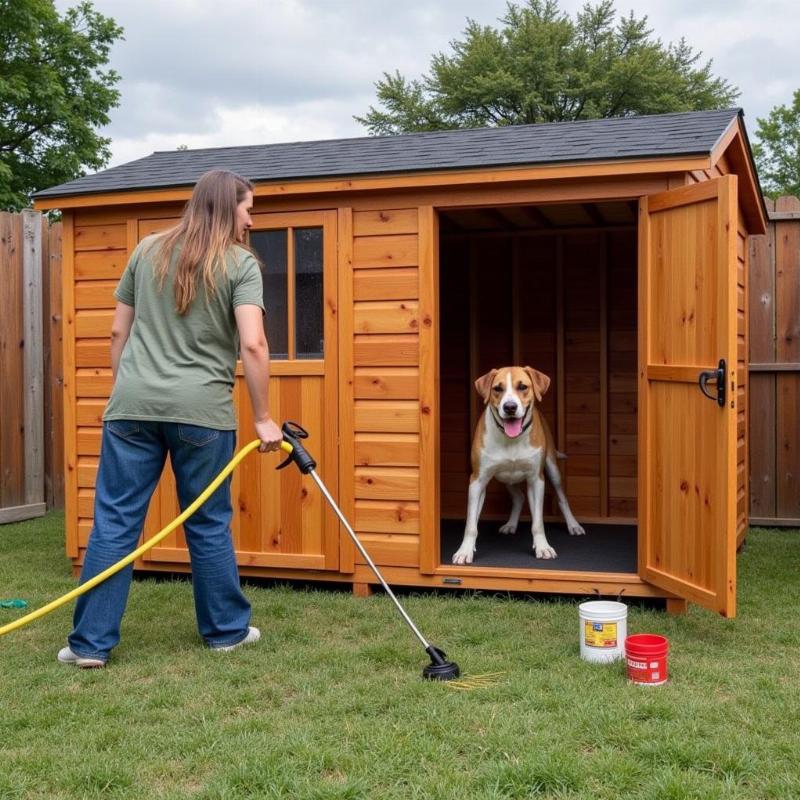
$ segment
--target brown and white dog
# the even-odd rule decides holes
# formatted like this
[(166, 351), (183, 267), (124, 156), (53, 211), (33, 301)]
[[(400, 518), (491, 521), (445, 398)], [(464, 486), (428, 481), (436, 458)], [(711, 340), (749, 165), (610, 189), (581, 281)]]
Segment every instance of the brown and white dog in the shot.
[(556, 492), (559, 505), (571, 535), (583, 535), (585, 531), (573, 515), (562, 487), (557, 461), (558, 456), (549, 427), (535, 405), (535, 401), (540, 401), (550, 385), (549, 377), (530, 367), (511, 366), (492, 370), (475, 381), (475, 387), (484, 400), (487, 408), (476, 425), (471, 452), (472, 472), (469, 485), (467, 517), (463, 542), (452, 558), (454, 564), (472, 563), (476, 547), (479, 516), (484, 502), (487, 487), (492, 478), (506, 484), (512, 498), (512, 507), (509, 519), (499, 530), (506, 534), (515, 534), (524, 502), (523, 492), (519, 484), (525, 482), (532, 519), (533, 548), (538, 559), (552, 559), (557, 555), (546, 539), (543, 521), (544, 479), (545, 471)]

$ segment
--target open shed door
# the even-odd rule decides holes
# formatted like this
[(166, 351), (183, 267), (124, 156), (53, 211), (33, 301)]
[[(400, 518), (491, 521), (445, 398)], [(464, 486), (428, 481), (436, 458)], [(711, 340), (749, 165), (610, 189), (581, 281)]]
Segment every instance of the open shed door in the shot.
[(735, 175), (724, 177), (642, 198), (640, 205), (639, 237), (639, 481), (638, 485), (639, 575), (648, 582), (730, 617), (735, 615), (736, 499), (736, 266), (737, 192)]

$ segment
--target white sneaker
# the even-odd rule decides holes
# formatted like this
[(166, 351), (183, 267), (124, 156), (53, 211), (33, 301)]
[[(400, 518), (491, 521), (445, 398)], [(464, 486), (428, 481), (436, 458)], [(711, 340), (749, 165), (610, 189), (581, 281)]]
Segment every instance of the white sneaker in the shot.
[(250, 644), (257, 642), (261, 638), (260, 629), (249, 625), (247, 635), (243, 640), (231, 645), (214, 647), (213, 650), (218, 651), (227, 652), (237, 648), (243, 645)]
[(105, 667), (105, 661), (98, 658), (82, 657), (74, 653), (68, 645), (59, 651), (57, 655), (57, 659), (60, 663), (74, 665), (80, 668), (88, 669), (89, 668), (101, 668)]

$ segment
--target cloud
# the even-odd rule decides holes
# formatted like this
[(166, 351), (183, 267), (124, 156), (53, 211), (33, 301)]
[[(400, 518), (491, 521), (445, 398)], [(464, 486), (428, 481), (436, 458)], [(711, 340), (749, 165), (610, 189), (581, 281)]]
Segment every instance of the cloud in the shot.
[[(340, 121), (348, 114), (349, 102), (335, 101), (311, 101), (283, 109), (257, 104), (216, 107), (210, 110), (203, 129), (188, 130), (179, 126), (170, 132), (159, 131), (133, 137), (124, 135), (113, 140), (115, 164), (125, 163), (155, 151), (172, 150), (184, 145), (192, 149), (274, 142), (287, 142), (361, 136), (364, 130), (353, 120), (348, 130)], [(370, 98), (364, 97), (361, 102), (368, 102)]]
[[(111, 112), (112, 121), (103, 134), (112, 137), (113, 165), (180, 144), (205, 147), (359, 135), (366, 132), (351, 119), (375, 102), (374, 84), (384, 72), (397, 70), (411, 79), (427, 73), (433, 53), (449, 51), (449, 42), (461, 36), (468, 16), (483, 24), (496, 25), (506, 11), (506, 0), (349, 0), (194, 0), (143, 0), (122, 3), (117, 0), (94, 0), (95, 8), (124, 26), (125, 38), (112, 49), (112, 65), (123, 77), (121, 106)], [(774, 105), (788, 102), (800, 79), (795, 53), (800, 36), (800, 15), (795, 11), (796, 0), (705, 0), (701, 4), (694, 0), (617, 0), (618, 14), (647, 15), (655, 34), (665, 42), (685, 39), (706, 60), (714, 58), (713, 71), (740, 88), (751, 134), (758, 116), (765, 116)], [(573, 17), (585, 0), (561, 0), (561, 8)], [(55, 0), (61, 11), (77, 0)]]
[[(112, 138), (112, 165), (179, 143), (206, 142), (204, 146), (279, 141), (283, 138), (318, 138), (314, 131), (323, 131), (325, 136), (351, 136), (366, 133), (351, 117), (365, 112), (374, 100), (374, 84), (384, 72), (397, 69), (414, 78), (426, 70), (432, 53), (448, 48), (448, 42), (463, 29), (466, 15), (494, 21), (506, 9), (504, 0), (467, 0), (458, 4), (409, 0), (401, 4), (379, 0), (359, 0), (349, 3), (291, 0), (229, 0), (222, 6), (211, 0), (175, 0), (167, 4), (152, 0), (123, 4), (109, 0), (94, 0), (95, 8), (124, 26), (124, 38), (112, 50), (112, 66), (121, 74), (121, 106), (111, 112), (112, 123), (102, 132)], [(230, 122), (242, 108), (241, 131)], [(61, 11), (75, 0), (56, 0)], [(327, 116), (311, 119), (312, 108)], [(244, 131), (257, 138), (243, 142)]]

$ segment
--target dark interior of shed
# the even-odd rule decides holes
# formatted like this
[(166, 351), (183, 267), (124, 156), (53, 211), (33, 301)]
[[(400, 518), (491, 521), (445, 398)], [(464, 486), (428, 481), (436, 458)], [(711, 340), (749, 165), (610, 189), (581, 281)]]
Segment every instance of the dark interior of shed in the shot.
[(624, 201), (460, 209), (440, 211), (440, 452), (441, 562), (448, 565), (462, 538), (466, 513), (472, 434), (484, 406), (473, 385), (476, 378), (493, 368), (514, 364), (531, 366), (551, 377), (551, 384), (539, 407), (550, 426), (557, 448), (568, 457), (558, 463), (571, 509), (588, 533), (585, 537), (569, 537), (548, 481), (544, 507), (546, 535), (559, 556), (551, 561), (533, 557), (527, 501), (516, 535), (498, 533), (510, 510), (510, 498), (503, 484), (491, 482), (480, 519), (476, 556), (472, 566), (605, 572), (636, 572), (637, 203)]

